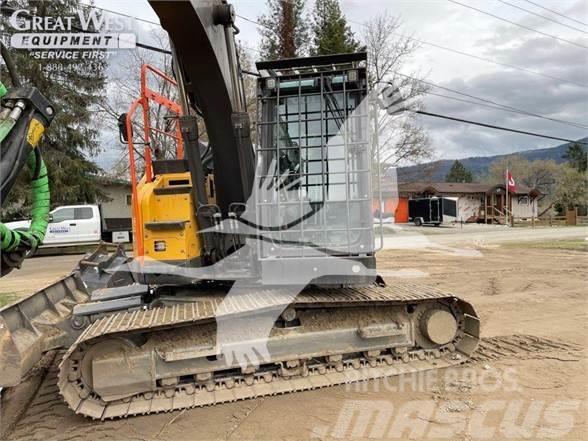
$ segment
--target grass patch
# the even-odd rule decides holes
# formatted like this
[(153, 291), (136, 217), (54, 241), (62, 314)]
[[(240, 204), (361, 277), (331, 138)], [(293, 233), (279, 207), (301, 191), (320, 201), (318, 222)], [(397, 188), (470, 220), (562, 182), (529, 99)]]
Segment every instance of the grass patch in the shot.
[(551, 240), (522, 242), (507, 242), (500, 245), (503, 248), (535, 249), (570, 250), (588, 252), (588, 241), (581, 239), (569, 239), (557, 240), (549, 239)]
[(0, 293), (0, 308), (1, 308), (16, 301), (19, 297), (14, 293)]

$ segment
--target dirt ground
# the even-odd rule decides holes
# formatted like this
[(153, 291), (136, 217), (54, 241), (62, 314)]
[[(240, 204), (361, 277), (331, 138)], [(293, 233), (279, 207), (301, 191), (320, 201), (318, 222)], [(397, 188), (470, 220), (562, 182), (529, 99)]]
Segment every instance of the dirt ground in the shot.
[(437, 285), (474, 304), (482, 322), (482, 336), (485, 342), (474, 361), (455, 369), (410, 377), (343, 386), (252, 400), (205, 408), (103, 422), (95, 422), (73, 414), (60, 400), (55, 383), (56, 362), (47, 360), (47, 371), (41, 368), (29, 382), (4, 394), (1, 423), (5, 440), (233, 440), (442, 439), (463, 441), (481, 439), (502, 440), (543, 439), (588, 440), (586, 421), (586, 368), (588, 253), (581, 239), (539, 243), (478, 244), (474, 250), (480, 254), (460, 253), (446, 247), (428, 250), (385, 250), (378, 255), (379, 269), (386, 279), (398, 278), (407, 282)]
[(65, 255), (61, 256), (52, 256), (33, 258), (24, 261), (22, 269), (14, 271), (1, 279), (0, 286), (0, 307), (12, 301), (36, 291), (69, 274), (83, 256), (84, 255)]

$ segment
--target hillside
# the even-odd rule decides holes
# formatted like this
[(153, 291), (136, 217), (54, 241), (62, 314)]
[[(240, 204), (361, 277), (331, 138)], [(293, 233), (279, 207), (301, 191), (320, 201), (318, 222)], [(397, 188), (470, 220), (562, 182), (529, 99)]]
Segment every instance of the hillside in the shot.
[[(442, 160), (411, 166), (398, 168), (398, 180), (401, 182), (413, 182), (417, 181), (434, 182), (444, 182), (447, 175), (455, 159)], [(513, 153), (521, 156), (531, 161), (536, 160), (553, 160), (557, 163), (561, 163), (565, 161), (563, 158), (569, 144), (566, 143), (555, 147), (522, 151)], [(459, 160), (465, 167), (472, 171), (476, 180), (484, 176), (487, 172), (489, 165), (493, 162), (511, 155), (499, 155), (484, 157), (472, 157)], [(587, 137), (579, 141), (588, 141)]]

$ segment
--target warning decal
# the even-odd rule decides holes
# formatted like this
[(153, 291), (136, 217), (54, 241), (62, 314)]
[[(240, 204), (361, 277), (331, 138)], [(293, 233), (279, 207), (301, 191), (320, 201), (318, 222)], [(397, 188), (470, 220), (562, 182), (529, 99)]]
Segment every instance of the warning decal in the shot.
[(27, 133), (27, 139), (28, 143), (32, 145), (33, 147), (37, 147), (41, 137), (45, 131), (45, 127), (42, 123), (35, 119), (33, 119), (30, 124)]

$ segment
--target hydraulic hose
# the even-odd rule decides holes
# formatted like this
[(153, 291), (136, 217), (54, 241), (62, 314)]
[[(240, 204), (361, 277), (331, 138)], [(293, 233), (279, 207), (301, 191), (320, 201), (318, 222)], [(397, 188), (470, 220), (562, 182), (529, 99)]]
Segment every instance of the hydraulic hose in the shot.
[(29, 154), (27, 162), (32, 174), (31, 186), (32, 196), (31, 224), (28, 231), (13, 231), (8, 228), (4, 224), (0, 223), (0, 230), (1, 248), (4, 259), (10, 258), (10, 253), (15, 253), (24, 257), (39, 246), (44, 240), (49, 220), (50, 200), (50, 192), (46, 166), (41, 156), (40, 152), (38, 148)]
[(0, 41), (0, 53), (5, 63), (10, 77), (12, 82), (12, 87), (21, 87), (22, 85), (16, 67), (12, 58), (6, 46)]
[(0, 164), (2, 171), (2, 199), (6, 197), (25, 161), (31, 172), (30, 188), (32, 196), (31, 222), (27, 231), (14, 231), (0, 222), (0, 278), (9, 273), (12, 269), (20, 267), (23, 260), (34, 253), (44, 240), (49, 221), (50, 195), (47, 171), (38, 144), (40, 138), (53, 119), (54, 107), (38, 90), (32, 87), (23, 88), (15, 63), (5, 45), (0, 42), (0, 54), (6, 65), (12, 84), (12, 91), (8, 91), (5, 85), (0, 82), (0, 97), (2, 101), (0, 108), (0, 142), (3, 148)]

